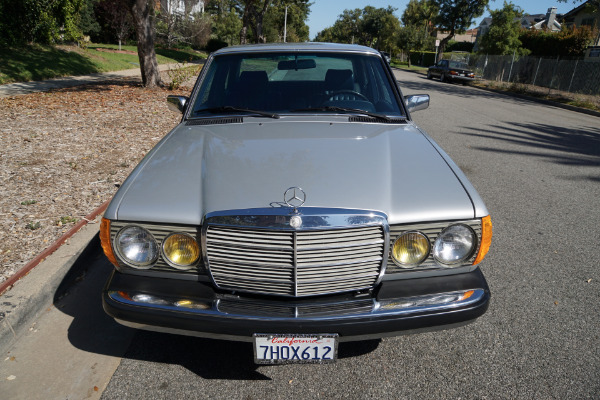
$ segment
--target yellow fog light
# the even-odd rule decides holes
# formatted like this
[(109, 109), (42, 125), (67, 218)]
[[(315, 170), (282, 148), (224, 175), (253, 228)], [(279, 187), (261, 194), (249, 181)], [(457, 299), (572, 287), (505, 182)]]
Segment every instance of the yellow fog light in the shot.
[(178, 307), (193, 309), (197, 309), (206, 310), (211, 308), (212, 307), (208, 304), (203, 302), (197, 302), (189, 300), (181, 300), (174, 303)]
[(181, 269), (188, 269), (192, 267), (192, 265), (196, 263), (200, 255), (200, 249), (197, 241), (190, 235), (182, 233), (173, 233), (166, 238), (163, 242), (163, 252), (166, 259), (174, 268)]
[(397, 265), (403, 268), (408, 268), (413, 267), (423, 262), (428, 257), (430, 250), (430, 243), (427, 237), (423, 233), (414, 231), (406, 232), (399, 236), (394, 243), (392, 250), (392, 258)]

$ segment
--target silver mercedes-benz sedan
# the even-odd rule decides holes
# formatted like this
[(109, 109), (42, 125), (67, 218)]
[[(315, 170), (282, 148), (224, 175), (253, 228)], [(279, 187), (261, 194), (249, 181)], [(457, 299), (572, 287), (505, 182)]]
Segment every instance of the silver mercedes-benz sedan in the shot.
[(142, 329), (254, 343), (254, 358), (256, 363), (325, 362), (336, 360), (338, 343), (454, 327), (470, 322), (486, 312), (491, 293), (479, 267), (491, 244), (492, 226), (487, 208), (467, 178), (443, 150), (411, 120), (411, 112), (429, 107), (429, 95), (403, 96), (390, 67), (374, 49), (353, 45), (305, 43), (229, 47), (211, 54), (189, 98), (169, 95), (167, 106), (183, 114), (182, 121), (153, 148), (128, 177), (107, 208), (101, 226), (102, 248), (115, 267), (103, 293), (104, 310), (122, 324)]

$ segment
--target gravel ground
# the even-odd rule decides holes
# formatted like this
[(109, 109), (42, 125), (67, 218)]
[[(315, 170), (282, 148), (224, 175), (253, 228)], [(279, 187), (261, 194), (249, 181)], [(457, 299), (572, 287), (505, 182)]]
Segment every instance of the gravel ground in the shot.
[[(180, 115), (168, 111), (165, 99), (168, 94), (189, 94), (191, 87), (189, 83), (174, 92), (161, 89), (150, 90), (142, 88), (138, 79), (126, 78), (98, 84), (0, 99), (0, 225), (0, 283), (7, 279), (62, 235), (75, 223), (113, 196), (120, 184), (143, 157), (180, 119)], [(168, 80), (166, 73), (162, 80)]]

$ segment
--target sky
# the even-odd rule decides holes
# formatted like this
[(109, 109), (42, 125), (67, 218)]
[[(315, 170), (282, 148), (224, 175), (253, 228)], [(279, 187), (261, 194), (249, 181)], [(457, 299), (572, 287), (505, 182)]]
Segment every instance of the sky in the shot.
[[(314, 39), (317, 33), (325, 28), (332, 26), (335, 22), (340, 14), (346, 9), (364, 8), (368, 5), (378, 8), (385, 8), (389, 5), (397, 9), (395, 15), (400, 18), (409, 0), (345, 0), (341, 1), (337, 0), (313, 0), (313, 4), (311, 10), (308, 21), (310, 40)], [(567, 0), (567, 3), (562, 2), (539, 0), (512, 0), (512, 3), (522, 8), (525, 13), (532, 14), (545, 14), (550, 7), (556, 7), (559, 14), (567, 12), (581, 4), (580, 2), (574, 4), (572, 0)], [(503, 0), (491, 0), (489, 3), (489, 8), (494, 9), (499, 9), (503, 7)], [(490, 14), (486, 10), (483, 16), (477, 19), (473, 27), (479, 26), (479, 21)]]

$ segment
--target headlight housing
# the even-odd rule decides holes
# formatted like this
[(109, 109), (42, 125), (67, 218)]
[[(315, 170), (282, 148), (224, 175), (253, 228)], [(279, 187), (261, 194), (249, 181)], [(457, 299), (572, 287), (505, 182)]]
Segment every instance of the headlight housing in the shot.
[(471, 228), (462, 224), (455, 224), (444, 229), (437, 238), (433, 246), (432, 254), (435, 260), (441, 265), (450, 267), (461, 264), (471, 256), (477, 247), (477, 236)]
[(424, 261), (428, 256), (430, 252), (430, 243), (427, 237), (423, 233), (415, 231), (410, 231), (402, 234), (397, 238), (393, 245), (391, 254), (394, 261), (397, 265), (403, 268), (409, 268), (417, 265)]
[(184, 233), (172, 233), (164, 240), (162, 246), (163, 250), (163, 254), (168, 263), (175, 268), (184, 270), (189, 269), (198, 261), (200, 254), (200, 248), (197, 241), (189, 235)]
[(134, 268), (141, 269), (146, 269), (151, 268), (153, 264), (157, 261), (159, 254), (159, 247), (153, 235), (147, 230), (139, 226), (131, 225), (123, 228), (117, 233), (115, 240), (115, 250), (123, 261), (128, 265)]

